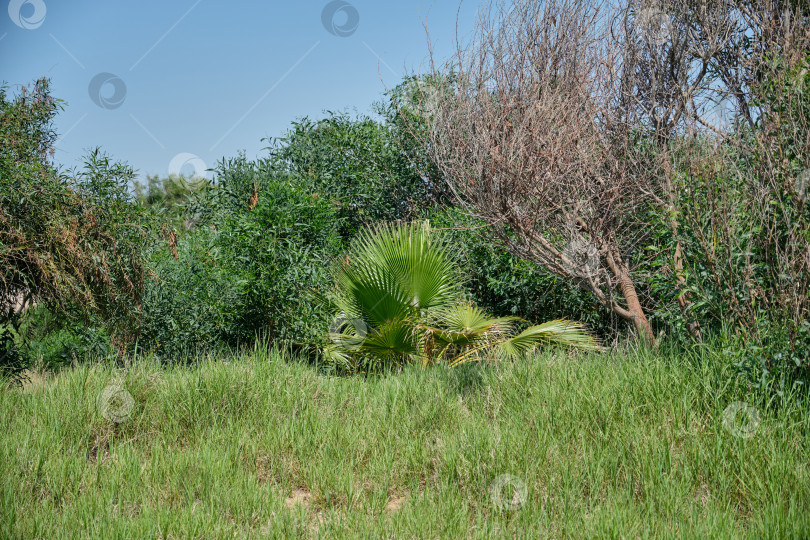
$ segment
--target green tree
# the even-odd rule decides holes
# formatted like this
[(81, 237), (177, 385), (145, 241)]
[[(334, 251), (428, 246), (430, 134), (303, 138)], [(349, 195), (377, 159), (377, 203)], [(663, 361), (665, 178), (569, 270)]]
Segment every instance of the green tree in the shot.
[(377, 222), (417, 218), (423, 209), (442, 203), (434, 187), (404, 149), (399, 133), (392, 124), (377, 121), (368, 117), (350, 118), (346, 113), (330, 113), (327, 117), (316, 121), (305, 118), (293, 123), (293, 127), (285, 137), (274, 140), (271, 152), (273, 162), (278, 166), (307, 180), (312, 188), (333, 200), (344, 223), (343, 235), (347, 239), (360, 231), (363, 226)]
[(0, 324), (15, 329), (19, 322), (18, 306), (21, 298), (44, 304), (59, 315), (82, 319), (98, 318), (108, 327), (120, 346), (132, 340), (137, 333), (137, 321), (143, 285), (144, 270), (142, 248), (147, 236), (141, 207), (134, 202), (128, 187), (135, 173), (128, 165), (115, 162), (98, 150), (91, 151), (80, 171), (59, 172), (51, 161), (56, 134), (51, 122), (62, 104), (50, 95), (48, 81), (42, 78), (30, 88), (22, 88), (16, 96), (10, 96), (5, 87), (0, 89)]
[(193, 196), (184, 209), (196, 223), (194, 227), (170, 235), (171, 241), (153, 252), (144, 305), (144, 322), (141, 344), (158, 352), (163, 359), (173, 361), (200, 351), (250, 344), (259, 336), (286, 347), (295, 347), (315, 340), (328, 320), (328, 308), (318, 295), (328, 288), (330, 264), (343, 247), (339, 232), (341, 221), (332, 202), (311, 189), (310, 184), (300, 177), (279, 172), (268, 160), (250, 161), (240, 156), (220, 162), (216, 170), (217, 183)]

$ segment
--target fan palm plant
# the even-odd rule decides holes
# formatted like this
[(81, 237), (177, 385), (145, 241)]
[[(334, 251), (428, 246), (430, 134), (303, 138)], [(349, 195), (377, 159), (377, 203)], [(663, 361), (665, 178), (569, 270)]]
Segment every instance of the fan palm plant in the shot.
[(402, 365), (411, 362), (427, 365), (443, 361), (454, 366), (484, 359), (513, 358), (526, 353), (545, 343), (554, 343), (594, 350), (600, 347), (582, 324), (564, 320), (555, 320), (517, 332), (523, 320), (517, 317), (493, 317), (463, 299), (460, 274), (449, 246), (431, 232), (427, 223), (383, 225), (360, 234), (347, 255), (336, 268), (336, 283), (333, 300), (339, 311), (330, 330), (331, 343), (323, 349), (324, 357), (332, 363), (350, 367), (365, 363), (380, 366)]

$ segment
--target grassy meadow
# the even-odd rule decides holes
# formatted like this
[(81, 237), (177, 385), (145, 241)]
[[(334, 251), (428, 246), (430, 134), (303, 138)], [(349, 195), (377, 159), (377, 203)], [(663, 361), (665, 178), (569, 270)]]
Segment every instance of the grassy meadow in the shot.
[[(310, 366), (258, 348), (229, 359), (209, 359), (190, 367), (164, 367), (144, 359), (124, 369), (89, 363), (31, 380), (24, 387), (0, 391), (0, 537), (7, 538), (505, 538), (806, 538), (810, 532), (810, 434), (808, 409), (793, 398), (758, 398), (704, 354), (652, 353), (630, 349), (620, 353), (570, 353), (556, 349), (517, 362), (468, 365), (458, 369), (410, 367), (401, 372), (371, 377), (335, 377), (321, 374)], [(740, 414), (734, 415), (735, 402), (747, 402)]]

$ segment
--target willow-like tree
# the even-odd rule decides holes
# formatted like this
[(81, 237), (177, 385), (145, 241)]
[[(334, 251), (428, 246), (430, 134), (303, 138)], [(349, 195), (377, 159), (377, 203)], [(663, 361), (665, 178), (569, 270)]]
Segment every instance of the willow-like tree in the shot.
[(135, 338), (145, 270), (142, 249), (146, 236), (145, 218), (129, 191), (129, 184), (136, 176), (130, 166), (113, 161), (98, 150), (92, 151), (79, 171), (59, 171), (52, 162), (56, 135), (51, 122), (62, 104), (51, 96), (48, 81), (42, 78), (30, 88), (24, 86), (16, 96), (10, 96), (5, 87), (0, 88), (0, 325), (17, 325), (19, 303), (38, 302), (62, 316), (101, 320), (121, 347)]

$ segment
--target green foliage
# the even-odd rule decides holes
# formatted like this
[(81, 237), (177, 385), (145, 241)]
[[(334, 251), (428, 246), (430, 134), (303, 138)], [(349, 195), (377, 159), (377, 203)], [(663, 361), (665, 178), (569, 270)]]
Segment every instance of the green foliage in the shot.
[(296, 177), (279, 173), (265, 162), (249, 162), (242, 157), (220, 163), (217, 171), (219, 182), (199, 196), (190, 206), (198, 217), (192, 230), (177, 236), (175, 242), (154, 253), (152, 267), (154, 277), (149, 280), (144, 300), (144, 325), (141, 346), (156, 350), (165, 359), (180, 358), (194, 352), (251, 343), (260, 335), (279, 344), (295, 347), (314, 340), (327, 319), (327, 311), (318, 295), (327, 287), (329, 265), (342, 246), (338, 231), (341, 222), (331, 201), (309, 190), (308, 185)]
[(388, 368), (411, 363), (426, 365), (446, 362), (450, 367), (487, 358), (515, 357), (529, 352), (542, 343), (554, 342), (589, 349), (599, 348), (580, 324), (562, 320), (531, 327), (516, 335), (519, 317), (492, 317), (476, 307), (463, 301), (459, 272), (449, 246), (431, 233), (426, 222), (409, 225), (380, 226), (359, 235), (337, 270), (334, 303), (339, 310), (336, 327), (329, 337), (334, 343), (324, 348), (324, 359), (350, 370)]
[(159, 357), (168, 362), (180, 361), (195, 353), (215, 350), (223, 345), (228, 311), (237, 307), (236, 300), (238, 293), (237, 284), (226, 268), (219, 266), (212, 255), (215, 250), (213, 235), (203, 228), (179, 239), (175, 247), (176, 259), (171, 246), (166, 246), (154, 251), (149, 262), (150, 274), (147, 280), (143, 300), (143, 316), (139, 348), (153, 351)]
[(741, 332), (737, 329), (727, 329), (723, 334), (723, 348), (720, 356), (723, 360), (737, 367), (755, 387), (782, 393), (789, 392), (797, 388), (806, 393), (810, 380), (810, 321), (806, 320), (797, 325), (793, 321), (776, 318), (773, 313), (765, 313), (748, 332)]
[(53, 370), (90, 358), (98, 359), (107, 358), (114, 352), (110, 346), (110, 338), (102, 325), (89, 322), (66, 319), (51, 311), (44, 306), (38, 305), (30, 308), (21, 315), (19, 329), (19, 349), (26, 359), (26, 363), (41, 368)]
[(293, 127), (285, 137), (273, 141), (272, 159), (278, 166), (307, 180), (315, 191), (325, 193), (338, 207), (338, 215), (344, 222), (343, 234), (345, 238), (351, 237), (367, 224), (415, 217), (420, 210), (439, 203), (435, 185), (423, 177), (421, 172), (403, 151), (395, 132), (390, 126), (367, 117), (352, 119), (346, 113), (330, 113), (327, 117), (316, 121), (305, 118), (293, 123)]
[(20, 340), (16, 325), (10, 321), (5, 323), (0, 323), (0, 385), (6, 381), (13, 382), (20, 382), (20, 377), (29, 364), (20, 349)]
[(197, 197), (210, 188), (210, 182), (203, 178), (194, 178), (188, 179), (183, 176), (171, 175), (165, 179), (157, 176), (147, 176), (145, 184), (138, 182), (134, 182), (134, 190), (135, 198), (154, 213), (160, 220), (176, 228), (185, 228), (191, 226), (189, 209), (194, 203)]
[[(62, 105), (50, 95), (47, 79), (36, 82), (32, 89), (22, 88), (18, 95), (9, 97), (5, 87), (0, 88), (0, 251), (0, 323), (6, 328), (18, 328), (18, 304), (22, 298), (34, 299), (60, 316), (84, 321), (101, 320), (119, 344), (131, 341), (136, 334), (144, 271), (142, 249), (147, 237), (142, 208), (133, 201), (128, 187), (135, 174), (127, 165), (114, 162), (98, 150), (91, 151), (80, 170), (59, 173), (49, 161), (56, 135), (51, 120)], [(5, 349), (2, 353), (6, 358), (14, 354)]]
[[(675, 154), (692, 153), (691, 166), (679, 168), (673, 182), (676, 200), (677, 239), (667, 225), (669, 217), (653, 211), (642, 219), (657, 225), (658, 234), (649, 249), (653, 256), (650, 271), (651, 292), (657, 303), (655, 319), (671, 331), (684, 327), (685, 319), (698, 320), (707, 334), (722, 335), (726, 343), (724, 358), (738, 366), (755, 385), (782, 388), (810, 382), (810, 339), (807, 322), (810, 317), (810, 210), (807, 197), (810, 192), (810, 120), (810, 55), (799, 59), (769, 58), (763, 62), (752, 105), (760, 110), (754, 126), (739, 125), (733, 140), (715, 147), (708, 141), (680, 141)], [(672, 259), (676, 241), (680, 245), (686, 265), (684, 274), (689, 302), (687, 315), (680, 313), (676, 301), (678, 292), (671, 287)]]
[[(339, 253), (342, 245), (338, 232), (341, 222), (332, 203), (316, 193), (312, 193), (295, 177), (265, 179), (262, 189), (255, 191), (255, 198), (243, 200), (244, 206), (236, 211), (225, 211), (215, 216), (214, 225), (218, 231), (216, 243), (223, 265), (228, 267), (240, 285), (239, 311), (232, 314), (233, 328), (229, 333), (231, 342), (252, 339), (257, 332), (266, 332), (271, 339), (300, 344), (311, 339), (325, 314), (318, 306), (317, 295), (325, 289), (330, 261)], [(230, 194), (236, 191), (231, 183), (222, 182), (223, 194), (232, 206), (236, 201)]]
[[(685, 324), (698, 320), (704, 336), (720, 336), (725, 343), (723, 359), (739, 367), (757, 386), (806, 384), (810, 375), (810, 344), (806, 325), (808, 304), (799, 297), (807, 294), (807, 277), (800, 268), (804, 263), (789, 252), (798, 246), (795, 234), (808, 230), (800, 215), (800, 207), (787, 191), (778, 194), (759, 180), (756, 170), (762, 166), (755, 156), (735, 154), (724, 147), (713, 149), (705, 142), (691, 142), (693, 154), (702, 153), (701, 166), (678, 172), (673, 179), (676, 207), (672, 217), (677, 225), (677, 238), (673, 233), (670, 217), (652, 209), (639, 217), (650, 225), (655, 234), (646, 246), (646, 254), (636, 272), (645, 278), (643, 291), (651, 307), (651, 321), (676, 339), (689, 340)], [(673, 286), (674, 253), (678, 247), (684, 262), (683, 276), (686, 285), (680, 289)], [(685, 311), (680, 310), (678, 298), (683, 294), (688, 300)], [(791, 258), (798, 264), (790, 266)]]
[(439, 206), (451, 206), (452, 198), (446, 183), (436, 164), (430, 156), (424, 143), (431, 122), (441, 103), (438, 98), (443, 94), (454, 92), (455, 78), (452, 74), (448, 76), (408, 76), (398, 85), (386, 94), (386, 99), (375, 104), (374, 109), (383, 119), (396, 146), (413, 169), (417, 171), (430, 198)]
[[(50, 97), (45, 80), (10, 99), (3, 89), (0, 231), (5, 326), (2, 350), (10, 370), (19, 371), (33, 357), (52, 365), (95, 350), (98, 336), (110, 336), (118, 345), (137, 338), (139, 347), (154, 350), (163, 360), (180, 360), (194, 353), (249, 344), (260, 334), (285, 347), (317, 342), (332, 313), (323, 298), (331, 283), (329, 269), (345, 244), (366, 228), (397, 220), (427, 219), (444, 232), (455, 274), (455, 308), (418, 321), (426, 330), (448, 330), (458, 318), (467, 320), (492, 342), (526, 329), (526, 320), (570, 319), (582, 321), (603, 339), (614, 338), (627, 324), (609, 316), (590, 294), (511, 254), (460, 208), (451, 206), (445, 184), (425, 151), (421, 132), (428, 129), (436, 94), (453, 90), (453, 78), (410, 78), (374, 106), (380, 120), (334, 112), (319, 120), (302, 119), (281, 139), (274, 140), (269, 158), (252, 162), (241, 156), (221, 162), (213, 181), (150, 177), (131, 192), (132, 170), (95, 150), (82, 169), (59, 175), (47, 158), (55, 136), (49, 124), (60, 104)], [(801, 272), (778, 265), (775, 252), (807, 232), (806, 186), (801, 184), (806, 124), (776, 121), (806, 116), (810, 81), (804, 64), (777, 70), (781, 77), (771, 85), (765, 77), (759, 90), (763, 120), (744, 137), (768, 133), (787, 165), (775, 172), (768, 193), (750, 181), (750, 171), (769, 166), (764, 156), (701, 148), (703, 163), (686, 167), (685, 154), (673, 150), (676, 238), (669, 217), (654, 207), (636, 217), (651, 234), (640, 235), (635, 251), (626, 254), (638, 279), (638, 291), (654, 325), (670, 336), (685, 336), (686, 320), (699, 319), (704, 335), (722, 335), (730, 344), (723, 356), (757, 380), (805, 380), (810, 342), (801, 318), (776, 308), (781, 291), (801, 288)], [(342, 352), (346, 365), (374, 367), (377, 357), (397, 348), (395, 365), (416, 359), (457, 358), (463, 348), (459, 343), (437, 344), (442, 332), (432, 334), (437, 357), (407, 325), (382, 331), (388, 319), (371, 324), (379, 333), (376, 354)], [(22, 331), (11, 305), (30, 293), (56, 318), (64, 314), (92, 329), (84, 336), (76, 323), (58, 325), (40, 320), (44, 332)], [(679, 244), (685, 263), (685, 290), (673, 286), (673, 252)], [(686, 314), (679, 309), (678, 297), (684, 290), (690, 299)], [(764, 219), (756, 213), (763, 206), (768, 212)], [(650, 150), (642, 139), (639, 150)]]

